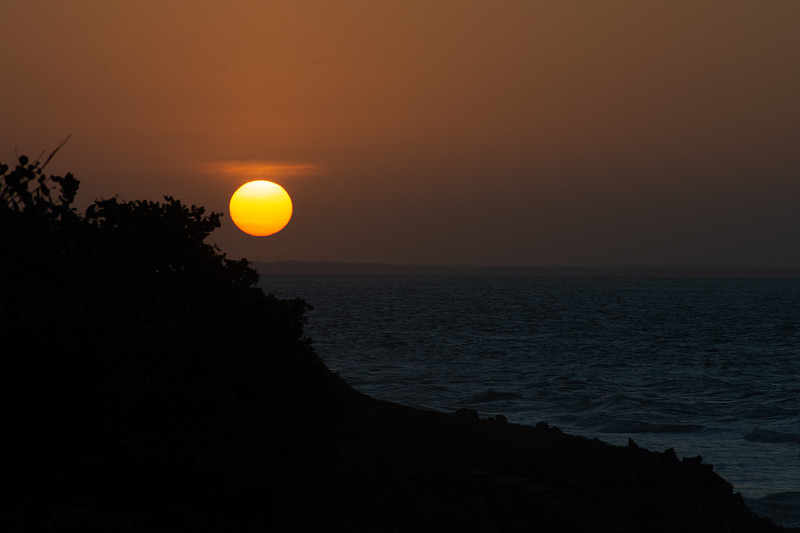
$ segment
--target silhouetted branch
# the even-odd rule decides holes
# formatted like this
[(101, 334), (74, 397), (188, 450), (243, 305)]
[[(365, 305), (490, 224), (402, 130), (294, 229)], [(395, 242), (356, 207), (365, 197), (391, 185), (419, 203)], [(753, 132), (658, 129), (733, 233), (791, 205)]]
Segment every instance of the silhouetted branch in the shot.
[(56, 153), (67, 143), (71, 136), (71, 134), (68, 134), (67, 137), (60, 141), (56, 148), (52, 151), (40, 168), (40, 169), (44, 169)]

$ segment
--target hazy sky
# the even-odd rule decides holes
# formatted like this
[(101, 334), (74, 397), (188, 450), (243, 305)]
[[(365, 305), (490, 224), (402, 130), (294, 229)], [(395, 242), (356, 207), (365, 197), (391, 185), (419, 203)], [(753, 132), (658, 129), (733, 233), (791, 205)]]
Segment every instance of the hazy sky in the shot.
[[(0, 160), (11, 163), (16, 150), (34, 157), (73, 135), (48, 168), (53, 172), (72, 171), (81, 182), (80, 206), (108, 197), (157, 200), (167, 194), (224, 213), (223, 226), (211, 238), (228, 255), (256, 260), (321, 260), (440, 264), (574, 264), (800, 266), (800, 1), (600, 0), (502, 1), (439, 0), (213, 1), (191, 0), (3, 0), (0, 9)], [(294, 199), (294, 216), (285, 230), (271, 237), (249, 237), (234, 227), (227, 215), (229, 197), (240, 184), (255, 177), (280, 182)]]

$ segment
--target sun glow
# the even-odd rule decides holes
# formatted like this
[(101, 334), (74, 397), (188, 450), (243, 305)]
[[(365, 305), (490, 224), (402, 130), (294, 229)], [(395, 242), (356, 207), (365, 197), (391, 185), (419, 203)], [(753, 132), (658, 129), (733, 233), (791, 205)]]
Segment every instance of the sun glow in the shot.
[(264, 180), (250, 181), (238, 188), (231, 198), (229, 206), (230, 215), (235, 225), (245, 233), (255, 236), (266, 236), (274, 234), (282, 230), (288, 223), (291, 217), (293, 208), (291, 199), (288, 194), (280, 185)]

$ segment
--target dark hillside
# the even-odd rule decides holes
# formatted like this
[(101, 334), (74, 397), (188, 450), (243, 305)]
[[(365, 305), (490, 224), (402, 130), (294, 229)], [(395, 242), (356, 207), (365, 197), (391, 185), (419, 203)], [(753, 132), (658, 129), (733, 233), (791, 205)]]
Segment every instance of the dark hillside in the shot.
[(163, 202), (101, 200), (79, 215), (72, 206), (79, 184), (72, 176), (46, 176), (40, 164), (22, 157), (15, 167), (0, 166), (0, 231), (4, 247), (0, 260), (0, 332), (4, 338), (0, 367), (0, 472), (11, 495), (0, 516), (2, 531), (779, 531), (774, 525), (750, 512), (727, 483), (699, 461), (630, 447), (619, 448), (562, 434), (557, 428), (516, 426), (500, 420), (479, 420), (470, 412), (446, 415), (375, 401), (352, 390), (320, 362), (304, 334), (306, 303), (301, 300), (281, 300), (256, 288), (257, 275), (244, 260), (234, 262), (206, 241), (221, 216), (167, 197)]

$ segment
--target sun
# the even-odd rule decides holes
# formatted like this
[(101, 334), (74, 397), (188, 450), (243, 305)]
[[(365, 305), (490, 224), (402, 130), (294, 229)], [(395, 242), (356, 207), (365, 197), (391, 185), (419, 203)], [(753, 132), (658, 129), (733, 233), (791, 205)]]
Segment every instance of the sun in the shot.
[(236, 226), (245, 233), (255, 236), (266, 236), (274, 234), (282, 230), (288, 223), (291, 217), (293, 208), (291, 199), (288, 194), (280, 185), (264, 180), (259, 180), (246, 183), (237, 189), (232, 196), (229, 204), (230, 216)]

